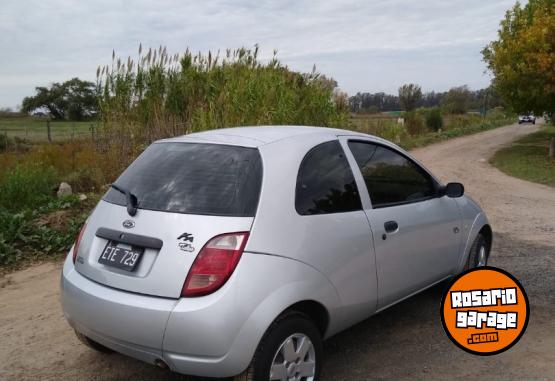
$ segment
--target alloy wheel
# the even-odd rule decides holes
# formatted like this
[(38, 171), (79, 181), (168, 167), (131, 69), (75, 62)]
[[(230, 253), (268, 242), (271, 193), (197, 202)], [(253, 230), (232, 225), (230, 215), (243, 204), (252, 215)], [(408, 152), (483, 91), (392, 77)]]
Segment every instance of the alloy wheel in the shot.
[(487, 262), (487, 255), (485, 246), (481, 246), (478, 253), (478, 260), (477, 267), (481, 267), (486, 266)]
[(275, 354), (270, 370), (270, 380), (291, 381), (313, 381), (316, 373), (316, 356), (314, 347), (309, 337), (303, 334), (295, 333), (284, 340)]

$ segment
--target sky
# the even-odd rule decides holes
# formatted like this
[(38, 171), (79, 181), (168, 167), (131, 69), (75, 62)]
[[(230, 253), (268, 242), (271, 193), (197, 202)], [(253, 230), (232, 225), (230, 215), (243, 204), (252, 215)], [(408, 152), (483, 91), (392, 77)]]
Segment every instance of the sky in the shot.
[(514, 4), (515, 0), (342, 0), (313, 1), (305, 0), (206, 0), (202, 1), (170, 0), (143, 1), (99, 0), (76, 1), (66, 0), (3, 0), (0, 9), (0, 107), (17, 107), (25, 96), (34, 94), (34, 88), (76, 77), (94, 81), (97, 66), (111, 63), (112, 49), (121, 57), (137, 56), (139, 43), (146, 47), (166, 46), (169, 54), (183, 52), (188, 47), (195, 52), (260, 45), (261, 59), (270, 59), (275, 48), (279, 60), (294, 70), (309, 72), (315, 64), (318, 71), (337, 80), (340, 88), (351, 95), (357, 92), (383, 92), (396, 94), (399, 86), (409, 82), (420, 84), (424, 91), (443, 91), (465, 84), (473, 89), (486, 88), (491, 80), (479, 51), (490, 41), (496, 38), (498, 26), (506, 11)]

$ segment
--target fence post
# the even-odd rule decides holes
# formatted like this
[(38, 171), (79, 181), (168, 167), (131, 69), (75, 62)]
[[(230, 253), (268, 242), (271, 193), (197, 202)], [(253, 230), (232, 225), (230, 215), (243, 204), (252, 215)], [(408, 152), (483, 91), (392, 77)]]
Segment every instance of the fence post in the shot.
[(4, 151), (8, 151), (8, 141), (7, 130), (7, 126), (4, 126), (4, 129), (3, 134), (0, 130), (0, 135), (3, 135), (4, 137), (3, 142), (4, 140), (5, 145), (4, 149), (6, 150)]
[(46, 122), (47, 130), (47, 134), (48, 140), (51, 144), (52, 140), (51, 137), (51, 133), (50, 120), (47, 120)]

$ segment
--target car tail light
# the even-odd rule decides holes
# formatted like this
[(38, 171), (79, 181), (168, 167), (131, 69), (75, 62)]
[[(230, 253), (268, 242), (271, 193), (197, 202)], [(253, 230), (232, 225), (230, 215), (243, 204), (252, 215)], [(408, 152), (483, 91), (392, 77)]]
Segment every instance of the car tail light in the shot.
[(240, 259), (249, 236), (249, 232), (239, 232), (219, 235), (211, 239), (202, 249), (197, 256), (188, 274), (183, 287), (181, 296), (186, 297), (193, 297), (206, 295), (214, 292), (224, 285), (231, 275)]
[(76, 239), (73, 250), (73, 263), (77, 262), (76, 261), (77, 255), (81, 241), (83, 235), (85, 230), (86, 230), (86, 223), (84, 223)]

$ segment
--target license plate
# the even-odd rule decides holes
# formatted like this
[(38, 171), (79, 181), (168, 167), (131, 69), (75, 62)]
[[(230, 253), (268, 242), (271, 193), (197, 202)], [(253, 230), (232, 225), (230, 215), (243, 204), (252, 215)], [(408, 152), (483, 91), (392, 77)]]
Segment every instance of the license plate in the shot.
[(121, 245), (113, 241), (109, 241), (102, 253), (98, 261), (99, 263), (129, 271), (133, 271), (140, 261), (145, 248), (133, 247), (129, 248)]

